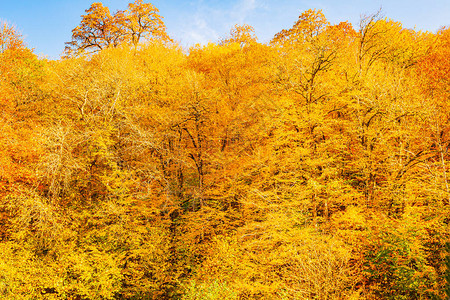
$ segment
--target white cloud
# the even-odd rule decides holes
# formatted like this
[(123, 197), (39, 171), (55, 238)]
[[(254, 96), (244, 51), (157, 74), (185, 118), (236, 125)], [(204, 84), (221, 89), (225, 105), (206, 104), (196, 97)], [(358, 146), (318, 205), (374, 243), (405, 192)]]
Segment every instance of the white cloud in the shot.
[(195, 2), (191, 2), (191, 5), (195, 7), (195, 13), (191, 15), (189, 19), (184, 22), (187, 26), (182, 29), (182, 42), (190, 44), (188, 45), (201, 44), (205, 44), (210, 41), (214, 42), (220, 37), (216, 30), (218, 24), (215, 24), (213, 16), (218, 14), (220, 12), (205, 4), (203, 0), (199, 0)]
[(205, 44), (209, 42), (216, 42), (221, 38), (226, 37), (231, 29), (236, 23), (241, 25), (249, 22), (251, 17), (255, 14), (257, 9), (266, 7), (262, 2), (264, 0), (237, 0), (232, 2), (222, 3), (219, 5), (214, 5), (208, 1), (198, 0), (190, 3), (195, 9), (195, 13), (190, 16), (183, 23), (187, 25), (181, 31), (182, 35), (181, 39), (181, 43), (187, 43), (191, 45), (199, 43), (201, 44)]
[(236, 23), (241, 24), (245, 23), (246, 18), (258, 7), (257, 1), (255, 0), (240, 0), (231, 11), (231, 16), (235, 24)]
[(184, 35), (185, 33), (185, 39), (189, 41), (190, 43), (195, 44), (199, 43), (201, 44), (205, 44), (210, 41), (214, 41), (218, 39), (219, 35), (208, 23), (204, 16), (200, 14), (195, 14), (193, 22), (191, 26), (185, 30)]

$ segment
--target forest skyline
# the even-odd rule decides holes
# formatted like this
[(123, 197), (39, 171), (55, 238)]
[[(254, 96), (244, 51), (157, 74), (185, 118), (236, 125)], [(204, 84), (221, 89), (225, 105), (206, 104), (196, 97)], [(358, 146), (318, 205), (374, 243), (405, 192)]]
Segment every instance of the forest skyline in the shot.
[[(290, 28), (301, 12), (311, 8), (322, 9), (329, 21), (336, 24), (342, 21), (349, 21), (356, 29), (362, 16), (374, 13), (381, 9), (384, 16), (402, 23), (404, 27), (424, 31), (436, 32), (440, 27), (450, 25), (446, 23), (450, 18), (450, 3), (443, 1), (414, 1), (413, 3), (404, 1), (335, 1), (297, 1), (283, 0), (279, 1), (265, 0), (237, 0), (224, 2), (207, 0), (185, 1), (164, 1), (158, 0), (152, 2), (160, 11), (168, 33), (173, 39), (186, 49), (198, 43), (204, 45), (210, 42), (214, 42), (227, 36), (230, 30), (235, 24), (242, 25), (247, 24), (253, 27), (260, 42), (265, 43), (271, 40), (276, 33), (284, 28)], [(21, 1), (1, 1), (0, 19), (7, 21), (13, 25), (21, 32), (28, 47), (34, 49), (35, 54), (57, 60), (64, 50), (64, 43), (70, 41), (71, 31), (80, 22), (80, 18), (94, 1), (89, 0), (75, 1), (50, 1), (40, 2), (25, 0)], [(112, 13), (126, 6), (127, 0), (108, 0), (102, 2), (105, 6), (109, 7)]]

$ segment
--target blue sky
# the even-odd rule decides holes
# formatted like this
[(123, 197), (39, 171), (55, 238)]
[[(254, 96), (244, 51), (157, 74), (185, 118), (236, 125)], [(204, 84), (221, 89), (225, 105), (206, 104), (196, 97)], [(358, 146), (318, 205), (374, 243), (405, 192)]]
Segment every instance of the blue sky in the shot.
[[(426, 1), (400, 0), (320, 0), (316, 1), (308, 0), (231, 0), (227, 1), (213, 0), (155, 0), (150, 2), (158, 7), (166, 25), (169, 35), (185, 47), (198, 43), (215, 42), (219, 39), (228, 35), (229, 31), (234, 24), (249, 24), (255, 28), (256, 34), (261, 42), (265, 42), (271, 39), (280, 30), (290, 28), (302, 12), (310, 8), (322, 9), (328, 20), (332, 23), (349, 20), (356, 28), (361, 15), (374, 13), (381, 7), (385, 16), (394, 20), (402, 22), (405, 27), (435, 32), (439, 27), (450, 25), (450, 0), (430, 0)], [(22, 33), (28, 46), (35, 49), (35, 53), (48, 56), (50, 58), (58, 58), (64, 48), (64, 42), (70, 41), (72, 29), (80, 23), (81, 17), (94, 1), (90, 0), (0, 0), (0, 19), (5, 20), (17, 27)], [(128, 3), (135, 0), (106, 0), (101, 2), (113, 12), (119, 9), (126, 9)]]

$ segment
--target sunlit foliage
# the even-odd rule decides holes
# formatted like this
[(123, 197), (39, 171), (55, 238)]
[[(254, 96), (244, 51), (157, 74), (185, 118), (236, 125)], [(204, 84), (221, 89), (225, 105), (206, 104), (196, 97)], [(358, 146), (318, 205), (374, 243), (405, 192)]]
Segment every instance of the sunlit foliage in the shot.
[(251, 25), (235, 25), (228, 36), (215, 43), (182, 49), (170, 40), (158, 11), (152, 4), (137, 0), (126, 9), (112, 14), (102, 3), (93, 3), (73, 32), (66, 57), (54, 61), (39, 58), (23, 44), (20, 34), (6, 22), (0, 25), (0, 299), (443, 299), (450, 294), (449, 231), (450, 206), (449, 169), (450, 128), (449, 121), (450, 30), (445, 28), (434, 34), (404, 28), (402, 24), (376, 14), (363, 17), (357, 29), (347, 22), (331, 24), (320, 10), (305, 10), (291, 28), (282, 30), (267, 44), (259, 43)]

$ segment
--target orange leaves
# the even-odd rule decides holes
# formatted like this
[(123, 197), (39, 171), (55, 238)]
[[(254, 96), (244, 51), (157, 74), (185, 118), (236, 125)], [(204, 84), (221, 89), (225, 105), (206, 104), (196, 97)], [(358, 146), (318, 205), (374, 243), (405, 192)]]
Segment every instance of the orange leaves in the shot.
[(165, 26), (160, 15), (158, 13), (158, 9), (149, 3), (143, 3), (142, 0), (136, 0), (135, 2), (128, 5), (129, 10), (121, 11), (111, 14), (108, 8), (101, 3), (93, 3), (90, 8), (86, 10), (87, 14), (82, 16), (81, 24), (72, 30), (72, 41), (66, 43), (66, 53), (69, 55), (73, 53), (92, 52), (96, 52), (111, 46), (115, 47), (124, 42), (137, 46), (140, 41), (154, 37), (166, 41), (171, 41), (165, 30)]
[[(355, 299), (399, 295), (409, 299), (427, 298), (430, 289), (438, 290), (444, 283), (440, 278), (442, 245), (448, 238), (448, 211), (442, 203), (449, 195), (447, 168), (449, 158), (448, 93), (450, 65), (450, 33), (446, 28), (436, 36), (404, 29), (400, 23), (374, 16), (362, 20), (359, 33), (347, 22), (330, 25), (321, 11), (309, 10), (303, 13), (291, 29), (281, 31), (270, 44), (259, 44), (251, 26), (234, 26), (228, 38), (205, 46), (196, 45), (187, 52), (168, 42), (163, 21), (154, 5), (137, 0), (124, 11), (113, 13), (100, 3), (94, 3), (73, 31), (74, 39), (69, 45), (75, 51), (99, 52), (48, 63), (14, 41), (10, 31), (4, 29), (0, 65), (0, 251), (1, 286), (9, 289), (3, 297), (18, 298), (34, 290), (30, 297), (39, 298), (44, 291), (54, 297), (83, 298), (215, 299), (219, 298), (316, 299)], [(35, 281), (25, 282), (25, 274), (35, 274)], [(41, 281), (39, 274), (50, 274)]]
[(343, 22), (340, 22), (340, 23), (336, 25), (332, 25), (328, 26), (326, 30), (326, 34), (329, 40), (332, 44), (344, 43), (346, 40), (349, 44), (350, 43), (357, 37), (357, 33), (354, 29), (352, 25), (352, 24), (347, 21)]
[(361, 22), (358, 39), (358, 62), (361, 68), (367, 70), (373, 66), (377, 62), (389, 63), (392, 67), (398, 67), (406, 69), (414, 65), (425, 53), (428, 47), (430, 34), (404, 28), (402, 24), (386, 18), (382, 19), (379, 13), (364, 18)]
[(40, 87), (44, 73), (41, 64), (31, 50), (24, 47), (22, 42), (13, 27), (8, 27), (7, 23), (1, 23), (2, 28), (0, 34), (1, 41), (4, 48), (0, 53), (0, 164), (0, 199), (5, 191), (11, 192), (12, 187), (23, 185), (29, 187), (35, 183), (36, 178), (31, 170), (31, 166), (36, 163), (40, 150), (35, 134), (37, 116), (36, 111), (32, 111), (32, 106), (36, 103), (41, 92)]
[(420, 62), (418, 66), (418, 71), (421, 77), (427, 83), (424, 86), (428, 95), (430, 96), (439, 98), (448, 96), (450, 92), (450, 38), (450, 28), (443, 28), (438, 32), (436, 41), (431, 46), (427, 54)]
[(253, 27), (248, 25), (244, 25), (240, 26), (236, 24), (231, 30), (230, 32), (231, 36), (229, 38), (222, 40), (222, 44), (234, 43), (238, 43), (242, 46), (250, 44), (256, 42), (257, 38), (254, 32), (254, 28)]
[(128, 5), (128, 10), (123, 13), (122, 23), (125, 28), (126, 34), (131, 43), (135, 46), (143, 39), (147, 39), (151, 37), (158, 37), (166, 41), (170, 40), (166, 32), (166, 28), (161, 16), (158, 14), (159, 10), (155, 6), (150, 3), (143, 3), (142, 0), (136, 0), (135, 2)]
[(290, 43), (288, 44), (296, 43), (309, 42), (323, 32), (329, 24), (321, 10), (315, 10), (309, 9), (301, 14), (298, 20), (291, 29), (287, 30), (283, 30), (275, 35), (274, 40), (273, 38), (272, 43)]
[(23, 62), (22, 58), (32, 52), (24, 47), (20, 34), (16, 31), (14, 27), (1, 20), (0, 25), (0, 76), (3, 80), (0, 80), (0, 108), (6, 109), (10, 109), (14, 107), (13, 100), (14, 88), (12, 84), (17, 78), (18, 72), (16, 72), (17, 63), (21, 64)]
[(2, 53), (8, 49), (15, 49), (24, 47), (23, 40), (22, 42), (21, 36), (14, 27), (10, 25), (6, 22), (0, 20), (0, 53)]
[(0, 93), (4, 96), (0, 100), (0, 106), (7, 110), (9, 112), (15, 111), (16, 115), (20, 112), (27, 113), (21, 109), (23, 105), (32, 103), (38, 100), (41, 94), (40, 85), (42, 85), (44, 73), (43, 62), (38, 60), (35, 54), (30, 50), (26, 48), (18, 48), (16, 49), (10, 49), (1, 54), (0, 55), (0, 73), (3, 80), (0, 81)]
[(82, 16), (81, 24), (72, 30), (72, 41), (67, 43), (68, 47), (66, 50), (82, 51), (86, 50), (95, 52), (105, 48), (111, 45), (116, 46), (122, 41), (123, 35), (120, 29), (117, 25), (117, 15), (112, 16), (108, 8), (104, 7), (102, 3), (93, 3), (90, 8), (86, 12), (87, 14)]
[(25, 186), (29, 188), (36, 184), (36, 175), (33, 171), (34, 165), (38, 163), (41, 150), (38, 139), (35, 136), (35, 132), (25, 124), (18, 122), (13, 119), (8, 119), (5, 115), (0, 118), (0, 199), (8, 194), (10, 195), (20, 186)]

